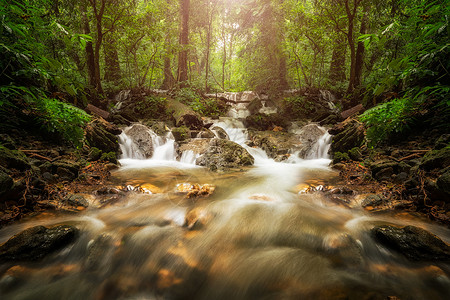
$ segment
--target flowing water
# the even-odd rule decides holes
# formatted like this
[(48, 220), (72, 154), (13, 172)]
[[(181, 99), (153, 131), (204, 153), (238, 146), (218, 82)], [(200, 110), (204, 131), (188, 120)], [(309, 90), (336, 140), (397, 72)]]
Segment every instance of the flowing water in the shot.
[[(140, 192), (128, 191), (122, 197), (86, 195), (92, 204), (86, 211), (75, 215), (55, 212), (39, 215), (2, 229), (0, 233), (0, 243), (28, 227), (39, 225), (74, 224), (81, 230), (81, 235), (74, 244), (40, 262), (0, 267), (0, 299), (251, 299), (385, 299), (389, 296), (396, 296), (402, 299), (450, 299), (449, 265), (412, 263), (376, 243), (367, 232), (376, 224), (416, 225), (425, 228), (449, 242), (450, 230), (408, 214), (394, 213), (369, 214), (360, 208), (349, 209), (331, 202), (321, 192), (301, 193), (305, 186), (335, 185), (339, 175), (329, 168), (328, 150), (330, 137), (325, 133), (304, 160), (293, 155), (283, 163), (272, 161), (262, 150), (245, 146), (247, 135), (240, 121), (225, 118), (214, 124), (225, 129), (231, 139), (247, 148), (255, 158), (255, 166), (218, 174), (194, 165), (196, 155), (188, 150), (178, 158), (175, 150), (173, 137), (169, 134), (163, 138), (154, 138), (155, 153), (151, 159), (145, 159), (126, 135), (119, 136), (124, 156), (121, 160), (122, 167), (112, 174), (112, 184), (118, 186), (140, 187)], [(209, 197), (187, 198), (182, 188), (191, 184), (214, 186), (215, 190)]]

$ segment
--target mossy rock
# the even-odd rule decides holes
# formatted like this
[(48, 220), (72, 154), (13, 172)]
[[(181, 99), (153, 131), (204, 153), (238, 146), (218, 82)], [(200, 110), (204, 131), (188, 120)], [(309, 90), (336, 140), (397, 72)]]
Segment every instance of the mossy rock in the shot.
[(183, 141), (190, 138), (191, 136), (190, 130), (189, 128), (185, 126), (180, 126), (182, 127), (177, 127), (172, 129), (172, 134), (174, 137), (175, 141), (180, 142), (178, 141)]
[(12, 150), (0, 145), (0, 165), (8, 169), (15, 169), (23, 171), (24, 170), (30, 169), (31, 167), (29, 160), (25, 155), (24, 153), (18, 150)]
[(348, 154), (347, 153), (335, 152), (333, 154), (333, 164), (335, 164), (346, 161), (350, 161), (350, 158)]
[(352, 160), (357, 161), (361, 161), (363, 157), (359, 148), (355, 147), (348, 151), (348, 155)]
[(101, 156), (100, 160), (103, 161), (111, 162), (112, 163), (117, 164), (117, 156), (116, 152), (110, 152), (106, 153), (103, 153)]
[(331, 131), (329, 132), (337, 134), (332, 137), (331, 152), (347, 152), (352, 149), (356, 147), (360, 147), (362, 144), (365, 138), (364, 128), (363, 125), (355, 121), (351, 121), (343, 125), (341, 129), (337, 131)]
[(92, 147), (89, 152), (88, 156), (88, 160), (91, 161), (95, 161), (99, 160), (102, 154), (102, 151), (99, 149), (95, 147)]
[(450, 146), (437, 150), (432, 150), (426, 153), (424, 157), (422, 159), (420, 164), (420, 168), (426, 170), (431, 170), (441, 168), (443, 168), (450, 165)]
[(238, 144), (234, 142), (221, 139), (215, 138), (210, 141), (209, 147), (205, 154), (204, 154), (197, 159), (196, 164), (202, 166), (208, 167), (210, 170), (215, 171), (231, 168), (237, 168), (243, 166), (254, 165), (254, 158), (249, 154), (247, 150)]
[(102, 121), (94, 120), (86, 126), (86, 131), (85, 135), (88, 143), (91, 147), (95, 147), (105, 152), (111, 152), (111, 151), (115, 152), (119, 150), (118, 137), (109, 131), (107, 127)]

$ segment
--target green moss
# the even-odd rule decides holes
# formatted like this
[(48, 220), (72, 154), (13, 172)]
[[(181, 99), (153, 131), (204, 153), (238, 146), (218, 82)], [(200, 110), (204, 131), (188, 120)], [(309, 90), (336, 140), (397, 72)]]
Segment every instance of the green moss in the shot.
[(117, 164), (117, 156), (116, 152), (109, 152), (107, 153), (103, 153), (100, 158), (101, 161), (110, 162), (116, 164)]
[(355, 161), (359, 161), (362, 160), (362, 155), (359, 148), (355, 147), (348, 151), (348, 155), (351, 159)]
[(349, 155), (347, 153), (335, 152), (333, 154), (333, 162), (334, 164), (345, 161), (349, 161), (350, 159)]
[(89, 161), (95, 161), (99, 159), (102, 155), (102, 151), (99, 149), (95, 147), (92, 147), (89, 152), (88, 157)]

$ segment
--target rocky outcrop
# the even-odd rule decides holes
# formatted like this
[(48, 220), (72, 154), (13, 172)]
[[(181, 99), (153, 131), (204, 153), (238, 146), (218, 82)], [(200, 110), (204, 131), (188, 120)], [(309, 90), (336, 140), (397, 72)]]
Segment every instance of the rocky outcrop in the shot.
[(413, 226), (408, 226), (400, 228), (388, 225), (375, 226), (371, 231), (371, 233), (375, 240), (384, 246), (400, 253), (410, 260), (415, 261), (431, 261), (450, 262), (450, 247), (438, 237), (423, 229)]
[[(450, 196), (450, 170), (447, 170), (447, 171), (437, 178), (436, 184), (440, 191), (441, 191), (447, 195), (448, 196)], [(445, 198), (449, 201), (446, 202), (450, 201), (450, 197)]]
[(137, 123), (128, 128), (123, 131), (133, 142), (138, 148), (141, 153), (147, 158), (151, 157), (153, 154), (154, 148), (153, 150), (152, 135), (150, 129), (144, 125)]
[(365, 133), (364, 126), (356, 120), (352, 119), (348, 119), (336, 125), (331, 129), (329, 131), (330, 134), (333, 135), (331, 147), (331, 153), (338, 152), (344, 153), (356, 147), (360, 147), (363, 142), (365, 137)]
[(291, 150), (297, 150), (301, 149), (302, 144), (297, 136), (293, 134), (285, 132), (265, 131), (249, 131), (249, 136), (250, 142), (247, 144), (251, 147), (255, 146), (260, 148), (264, 150), (269, 157), (279, 160), (282, 160), (282, 157), (287, 155)]
[(211, 127), (213, 128), (210, 128), (216, 135), (218, 138), (223, 139), (229, 140), (229, 137), (225, 130), (223, 128), (215, 126)]
[(34, 261), (39, 260), (51, 253), (59, 249), (68, 245), (75, 240), (79, 230), (76, 227), (68, 225), (55, 226), (57, 227), (47, 228), (43, 226), (38, 226), (30, 228), (10, 238), (7, 242), (0, 246), (0, 261)]
[(8, 169), (16, 169), (21, 171), (26, 170), (31, 168), (30, 162), (23, 152), (22, 152), (18, 150), (12, 150), (0, 145), (0, 166), (2, 166)]
[(420, 168), (427, 171), (432, 170), (437, 168), (441, 168), (445, 166), (449, 166), (450, 164), (450, 147), (446, 147), (438, 150), (432, 150), (426, 153), (424, 157), (422, 159), (420, 163)]
[(91, 147), (95, 147), (105, 152), (117, 152), (119, 149), (118, 139), (116, 135), (121, 132), (118, 128), (111, 124), (105, 121), (100, 119), (96, 119), (88, 124), (85, 130), (85, 134), (86, 140)]
[(370, 163), (369, 166), (372, 172), (372, 177), (378, 180), (390, 180), (395, 176), (401, 173), (407, 173), (411, 170), (411, 166), (404, 162), (400, 162), (388, 159), (381, 159), (383, 160), (378, 160)]
[(196, 160), (196, 164), (202, 166), (208, 167), (210, 170), (215, 171), (231, 168), (237, 168), (243, 166), (253, 165), (254, 159), (248, 152), (245, 148), (234, 142), (226, 140), (214, 138), (209, 144), (209, 147), (205, 153)]

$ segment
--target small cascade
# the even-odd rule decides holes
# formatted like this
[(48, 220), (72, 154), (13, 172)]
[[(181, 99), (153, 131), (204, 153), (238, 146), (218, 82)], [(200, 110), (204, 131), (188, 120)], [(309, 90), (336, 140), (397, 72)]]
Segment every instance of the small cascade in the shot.
[(145, 159), (145, 155), (141, 152), (139, 148), (128, 135), (123, 132), (118, 136), (119, 140), (120, 149), (122, 154), (121, 157), (122, 159), (126, 158), (133, 159)]
[(228, 135), (230, 140), (239, 144), (243, 146), (248, 139), (247, 132), (246, 134), (246, 129), (242, 122), (236, 119), (230, 118), (220, 118), (219, 122), (215, 123), (215, 126), (220, 127), (225, 130), (225, 131)]
[(199, 157), (199, 154), (197, 154), (193, 151), (191, 150), (187, 150), (182, 153), (180, 160), (181, 163), (190, 164), (195, 164), (196, 159)]
[(171, 132), (170, 132), (165, 136), (167, 137), (163, 138), (158, 136), (153, 140), (156, 140), (156, 143), (154, 143), (154, 153), (151, 159), (155, 160), (176, 161), (175, 140)]
[(328, 151), (329, 151), (331, 144), (331, 138), (332, 136), (326, 131), (318, 140), (313, 146), (310, 151), (306, 157), (308, 159), (320, 159), (322, 158), (329, 159)]

